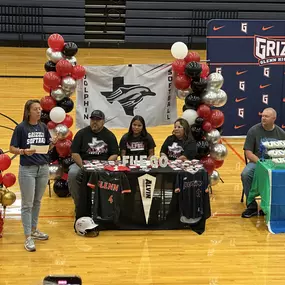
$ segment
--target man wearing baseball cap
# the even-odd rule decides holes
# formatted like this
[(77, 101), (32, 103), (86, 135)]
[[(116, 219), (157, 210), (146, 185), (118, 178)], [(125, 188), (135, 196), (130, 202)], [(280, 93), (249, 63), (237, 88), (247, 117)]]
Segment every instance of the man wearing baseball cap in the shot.
[(90, 116), (90, 125), (78, 131), (75, 136), (71, 146), (72, 157), (75, 163), (70, 166), (68, 174), (68, 180), (69, 190), (74, 201), (76, 207), (78, 206), (80, 189), (80, 185), (76, 182), (76, 177), (79, 171), (83, 165), (84, 160), (88, 161), (97, 160), (117, 160), (119, 152), (118, 143), (116, 138), (114, 134), (104, 126), (105, 122), (105, 114), (100, 110), (94, 110)]

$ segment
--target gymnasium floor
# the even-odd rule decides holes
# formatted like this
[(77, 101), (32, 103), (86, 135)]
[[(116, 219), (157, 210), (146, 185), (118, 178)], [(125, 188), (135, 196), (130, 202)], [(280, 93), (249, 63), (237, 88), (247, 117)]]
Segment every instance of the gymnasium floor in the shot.
[[(262, 216), (243, 220), (240, 216), (245, 206), (240, 201), (241, 190), (240, 173), (244, 166), (242, 146), (243, 139), (225, 138), (224, 142), (228, 148), (228, 157), (219, 172), (225, 183), (220, 183), (214, 187), (211, 197), (212, 217), (208, 220), (205, 233), (200, 236), (191, 231), (112, 231), (102, 232), (98, 238), (82, 238), (73, 232), (73, 204), (71, 198), (58, 198), (54, 193), (50, 199), (47, 190), (43, 199), (40, 217), (40, 229), (50, 234), (50, 240), (36, 243), (37, 251), (33, 253), (26, 252), (23, 247), (24, 238), (20, 217), (20, 196), (18, 184), (11, 188), (17, 195), (17, 201), (8, 208), (4, 228), (4, 235), (0, 242), (0, 285), (35, 285), (40, 284), (43, 277), (49, 274), (76, 274), (82, 277), (84, 284), (172, 284), (242, 284), (257, 284), (261, 285), (284, 284), (285, 273), (283, 269), (285, 249), (284, 235), (273, 235), (269, 233)], [(44, 76), (45, 49), (11, 48), (0, 48), (1, 65), (0, 70), (0, 111), (18, 122), (21, 120), (25, 101), (34, 98), (41, 99), (45, 94), (42, 88), (42, 78), (21, 78), (21, 76)], [(138, 63), (164, 63), (173, 61), (169, 50), (156, 50), (80, 49), (77, 58), (78, 63), (84, 65), (98, 65)], [(163, 141), (171, 132), (173, 126), (163, 126), (148, 129), (155, 139), (158, 152)], [(0, 128), (0, 148), (8, 150), (12, 131)], [(19, 159), (15, 158), (9, 171), (17, 174)], [(13, 124), (0, 115), (0, 124), (14, 128)], [(127, 130), (113, 130), (118, 138)], [(183, 103), (178, 101), (178, 115), (180, 115)], [(200, 51), (201, 57), (205, 59), (205, 51)], [(72, 117), (76, 116), (73, 110)]]

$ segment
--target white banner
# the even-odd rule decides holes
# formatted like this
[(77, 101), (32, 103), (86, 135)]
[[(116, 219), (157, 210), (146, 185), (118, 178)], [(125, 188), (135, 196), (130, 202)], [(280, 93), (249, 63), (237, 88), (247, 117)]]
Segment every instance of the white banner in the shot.
[(139, 64), (131, 65), (105, 66), (91, 66), (86, 67), (86, 77), (82, 80), (78, 81), (77, 94), (76, 123), (76, 128), (82, 128), (89, 125), (89, 116), (93, 110), (98, 109), (104, 111), (106, 118), (106, 127), (111, 128), (128, 128), (132, 117), (136, 115), (141, 115), (145, 120), (147, 126), (154, 126), (172, 124), (177, 117), (176, 95), (177, 91), (172, 84), (172, 74), (171, 65), (167, 64), (154, 65), (148, 64), (143, 65)]
[(141, 194), (142, 201), (145, 215), (146, 223), (147, 225), (148, 223), (150, 210), (152, 202), (154, 190), (155, 189), (156, 177), (152, 176), (148, 174), (144, 174), (146, 175), (141, 176), (138, 178), (139, 186)]

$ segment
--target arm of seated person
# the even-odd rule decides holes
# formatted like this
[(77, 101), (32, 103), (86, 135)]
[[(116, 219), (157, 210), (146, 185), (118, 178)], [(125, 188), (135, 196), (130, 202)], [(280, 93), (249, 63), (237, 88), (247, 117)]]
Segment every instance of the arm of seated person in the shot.
[(111, 155), (108, 159), (108, 161), (113, 161), (117, 160), (118, 156), (117, 154), (113, 154), (115, 155)]
[(177, 158), (177, 160), (181, 160), (184, 161), (188, 160), (186, 156), (185, 155), (181, 155), (181, 156)]
[(254, 154), (253, 153), (253, 152), (249, 150), (245, 150), (245, 154), (247, 159), (251, 162), (255, 163), (260, 159)]
[(150, 159), (154, 154), (154, 149), (149, 149), (148, 152), (148, 156), (147, 160), (151, 160)]
[(81, 154), (76, 153), (72, 153), (72, 157), (76, 164), (81, 168), (83, 165), (82, 159), (80, 155)]

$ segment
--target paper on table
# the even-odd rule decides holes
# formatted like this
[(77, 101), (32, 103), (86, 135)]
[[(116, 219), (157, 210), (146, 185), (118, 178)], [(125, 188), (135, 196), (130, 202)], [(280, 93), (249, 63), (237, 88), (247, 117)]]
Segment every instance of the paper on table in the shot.
[(49, 145), (32, 145), (31, 144), (30, 149), (35, 149), (37, 154), (47, 154), (49, 149)]

